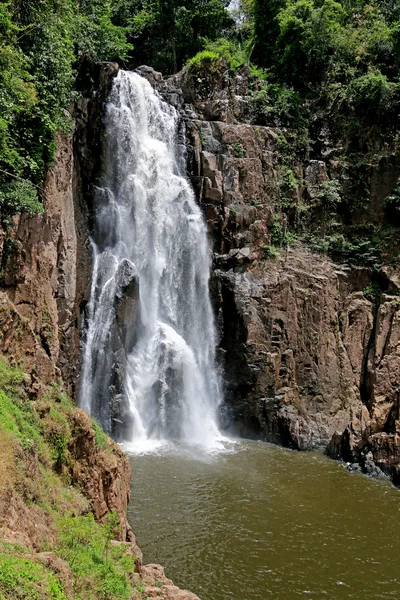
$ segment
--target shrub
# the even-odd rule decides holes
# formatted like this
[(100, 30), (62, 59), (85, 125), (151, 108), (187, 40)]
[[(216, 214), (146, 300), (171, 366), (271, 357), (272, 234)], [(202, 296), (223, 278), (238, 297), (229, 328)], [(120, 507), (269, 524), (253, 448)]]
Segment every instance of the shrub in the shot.
[(12, 225), (12, 218), (19, 213), (25, 213), (30, 216), (34, 216), (39, 213), (43, 212), (43, 206), (39, 200), (37, 189), (29, 181), (5, 181), (0, 187), (0, 224), (6, 232)]
[(234, 142), (230, 144), (233, 154), (236, 158), (246, 158), (247, 156), (246, 150), (244, 149), (242, 144), (239, 142)]
[(251, 109), (254, 122), (264, 125), (304, 127), (307, 119), (306, 110), (298, 93), (290, 89), (278, 84), (264, 84), (263, 88), (257, 92), (251, 100)]
[(279, 251), (276, 247), (272, 245), (263, 244), (262, 243), (261, 248), (263, 251), (263, 258), (267, 259), (270, 258), (275, 258), (279, 255)]

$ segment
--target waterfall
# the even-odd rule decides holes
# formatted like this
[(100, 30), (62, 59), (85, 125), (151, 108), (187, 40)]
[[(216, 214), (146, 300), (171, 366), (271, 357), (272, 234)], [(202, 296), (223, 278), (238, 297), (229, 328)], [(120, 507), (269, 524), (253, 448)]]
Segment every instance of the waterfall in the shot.
[(87, 311), (87, 326), (80, 387), (80, 405), (99, 420), (106, 431), (125, 441), (172, 439), (205, 446), (213, 445), (218, 436), (216, 412), (220, 399), (219, 381), (215, 365), (215, 329), (208, 288), (211, 256), (204, 219), (185, 175), (185, 147), (179, 144), (179, 118), (174, 108), (163, 101), (146, 80), (135, 73), (120, 71), (115, 81), (106, 106), (105, 125), (106, 135), (103, 179), (95, 194), (95, 224), (92, 242), (94, 255), (91, 293)]

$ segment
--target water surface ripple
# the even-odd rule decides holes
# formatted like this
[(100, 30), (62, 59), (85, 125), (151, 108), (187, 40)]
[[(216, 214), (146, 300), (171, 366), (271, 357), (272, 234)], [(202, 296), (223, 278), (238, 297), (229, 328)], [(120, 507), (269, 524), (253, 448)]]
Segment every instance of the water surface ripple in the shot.
[(202, 600), (288, 600), (294, 598), (315, 598), (371, 600), (400, 597), (400, 578), (398, 544), (400, 536), (400, 494), (391, 484), (348, 473), (340, 464), (314, 453), (300, 454), (258, 442), (240, 441), (235, 447), (236, 451), (212, 456), (194, 454), (181, 448), (171, 448), (151, 454), (131, 457), (134, 484), (129, 516), (147, 562), (159, 562), (166, 567), (167, 573), (177, 584), (198, 594)]

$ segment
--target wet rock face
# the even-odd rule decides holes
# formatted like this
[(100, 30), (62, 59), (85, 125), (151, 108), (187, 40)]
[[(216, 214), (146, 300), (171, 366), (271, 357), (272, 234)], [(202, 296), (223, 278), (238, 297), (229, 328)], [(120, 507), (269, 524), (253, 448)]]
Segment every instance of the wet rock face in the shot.
[(118, 328), (118, 332), (125, 354), (131, 351), (134, 344), (135, 339), (139, 305), (139, 282), (136, 269), (132, 263), (126, 260), (121, 264), (117, 278), (117, 292), (115, 302), (116, 323)]

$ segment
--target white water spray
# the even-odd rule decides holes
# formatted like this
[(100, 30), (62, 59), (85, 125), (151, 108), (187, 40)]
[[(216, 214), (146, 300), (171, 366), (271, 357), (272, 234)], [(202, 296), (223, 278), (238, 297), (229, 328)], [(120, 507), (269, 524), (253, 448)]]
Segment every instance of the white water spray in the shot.
[[(215, 330), (209, 295), (210, 252), (205, 224), (189, 183), (185, 177), (184, 154), (177, 144), (178, 116), (174, 108), (162, 101), (147, 81), (135, 73), (120, 71), (114, 83), (106, 108), (106, 147), (103, 186), (97, 190), (96, 204), (93, 275), (81, 380), (81, 406), (100, 420), (106, 430), (113, 431), (111, 403), (120, 402), (126, 405), (123, 427), (125, 441), (134, 443), (171, 439), (208, 447), (213, 446), (219, 435), (216, 423), (216, 410), (220, 401), (219, 383), (215, 365)], [(124, 324), (117, 329), (118, 309), (126, 289), (135, 290), (139, 289), (138, 307), (126, 311)], [(116, 382), (119, 373), (123, 372), (123, 385), (119, 395)], [(117, 343), (122, 334), (125, 344)]]

